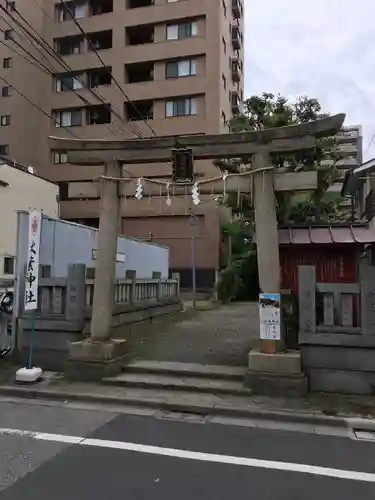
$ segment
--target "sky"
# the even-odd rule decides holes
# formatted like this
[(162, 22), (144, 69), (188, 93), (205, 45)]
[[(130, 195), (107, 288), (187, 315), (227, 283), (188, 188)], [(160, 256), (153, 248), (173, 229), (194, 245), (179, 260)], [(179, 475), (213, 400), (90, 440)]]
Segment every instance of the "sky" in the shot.
[(332, 114), (342, 112), (347, 114), (345, 125), (362, 125), (364, 137), (363, 146), (365, 159), (375, 157), (375, 0), (244, 0), (246, 22), (245, 41), (245, 96), (268, 92), (279, 93), (290, 98), (305, 95), (318, 98), (323, 106), (323, 110)]

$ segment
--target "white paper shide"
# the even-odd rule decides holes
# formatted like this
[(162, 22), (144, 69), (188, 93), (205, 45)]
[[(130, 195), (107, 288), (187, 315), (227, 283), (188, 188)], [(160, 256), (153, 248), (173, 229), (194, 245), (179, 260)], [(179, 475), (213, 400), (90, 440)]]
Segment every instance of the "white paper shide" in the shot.
[(259, 299), (260, 328), (260, 338), (264, 340), (281, 340), (280, 321), (280, 294), (273, 294), (261, 293)]
[(36, 211), (31, 211), (29, 214), (28, 247), (27, 263), (26, 272), (24, 306), (25, 311), (29, 311), (36, 310), (38, 306), (38, 293), (39, 271), (39, 253), (40, 247), (41, 225), (42, 216), (40, 212)]

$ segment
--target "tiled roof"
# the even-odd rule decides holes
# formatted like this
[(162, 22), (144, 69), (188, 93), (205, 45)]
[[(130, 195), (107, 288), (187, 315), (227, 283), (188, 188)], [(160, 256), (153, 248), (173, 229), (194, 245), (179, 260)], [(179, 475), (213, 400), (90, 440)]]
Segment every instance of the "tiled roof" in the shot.
[(347, 225), (345, 226), (320, 226), (298, 227), (280, 227), (278, 231), (279, 241), (279, 245), (298, 244), (337, 244), (360, 243), (365, 244), (375, 242), (375, 232), (370, 229), (368, 225)]

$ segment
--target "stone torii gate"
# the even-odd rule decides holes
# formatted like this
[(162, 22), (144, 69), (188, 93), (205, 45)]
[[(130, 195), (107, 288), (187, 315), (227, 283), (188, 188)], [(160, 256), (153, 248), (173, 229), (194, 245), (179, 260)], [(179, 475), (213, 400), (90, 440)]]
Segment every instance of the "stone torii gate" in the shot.
[[(230, 158), (242, 158), (252, 165), (248, 175), (230, 176), (226, 179), (226, 192), (254, 193), (254, 205), (256, 239), (258, 250), (258, 265), (260, 288), (265, 293), (280, 293), (280, 273), (278, 235), (274, 191), (314, 190), (317, 186), (317, 171), (280, 173), (271, 168), (271, 155), (314, 149), (318, 138), (336, 134), (344, 123), (345, 115), (339, 114), (328, 118), (302, 124), (265, 130), (231, 134), (194, 136), (168, 137), (119, 141), (113, 140), (83, 140), (49, 137), (50, 150), (68, 151), (68, 162), (77, 165), (104, 165), (101, 187), (101, 204), (91, 332), (90, 339), (71, 346), (71, 358), (82, 362), (115, 360), (121, 357), (126, 347), (119, 341), (111, 341), (111, 328), (117, 242), (121, 222), (120, 199), (129, 193), (129, 183), (134, 183), (134, 193), (136, 179), (123, 178), (122, 166), (128, 164), (142, 164), (166, 162), (171, 161), (171, 150), (177, 147), (191, 149), (195, 160)], [(223, 180), (218, 178), (208, 182), (204, 181), (199, 189), (201, 194), (223, 194)], [(282, 341), (264, 341), (264, 352), (275, 353), (282, 350)], [(160, 195), (160, 187), (147, 183), (143, 186), (145, 196)], [(88, 183), (81, 196), (89, 198), (98, 195), (97, 186)], [(184, 187), (174, 184), (174, 195), (184, 194)], [(127, 188), (122, 187), (126, 181)]]

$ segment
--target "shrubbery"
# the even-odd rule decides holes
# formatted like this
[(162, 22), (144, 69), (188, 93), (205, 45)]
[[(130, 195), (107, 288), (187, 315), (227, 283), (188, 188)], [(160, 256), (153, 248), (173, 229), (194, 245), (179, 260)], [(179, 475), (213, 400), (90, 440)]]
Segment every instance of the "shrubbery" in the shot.
[(257, 257), (255, 248), (251, 248), (249, 251), (239, 256), (234, 260), (224, 269), (220, 273), (218, 284), (218, 297), (222, 302), (227, 303), (234, 300), (257, 300), (259, 292), (259, 285), (257, 267)]

